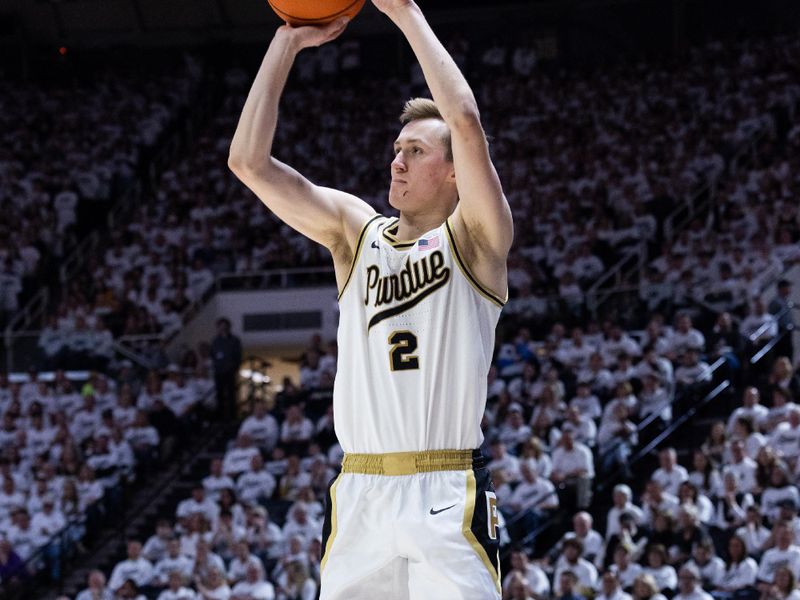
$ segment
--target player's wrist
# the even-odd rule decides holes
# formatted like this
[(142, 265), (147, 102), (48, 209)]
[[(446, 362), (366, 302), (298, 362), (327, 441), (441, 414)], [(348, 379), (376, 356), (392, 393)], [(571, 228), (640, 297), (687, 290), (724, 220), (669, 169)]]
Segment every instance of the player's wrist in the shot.
[(273, 43), (280, 44), (283, 49), (295, 55), (300, 52), (303, 48), (295, 29), (285, 24), (277, 29), (274, 36)]
[(416, 14), (422, 14), (417, 4), (413, 0), (409, 0), (404, 2), (396, 2), (389, 6), (381, 9), (389, 18), (399, 25), (401, 20)]

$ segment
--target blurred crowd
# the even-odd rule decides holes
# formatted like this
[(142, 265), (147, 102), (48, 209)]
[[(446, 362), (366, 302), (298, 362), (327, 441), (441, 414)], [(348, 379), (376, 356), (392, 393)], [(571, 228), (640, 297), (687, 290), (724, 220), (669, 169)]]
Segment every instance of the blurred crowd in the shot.
[(0, 220), (0, 324), (20, 307), (24, 289), (31, 292), (44, 283), (41, 279), (56, 260), (62, 258), (89, 228), (102, 224), (102, 216), (120, 193), (136, 176), (142, 154), (148, 154), (188, 102), (201, 76), (201, 66), (188, 59), (184, 67), (134, 73), (98, 69), (93, 71), (91, 81), (74, 77), (58, 83), (27, 82), (0, 81), (0, 203), (4, 208)]
[[(619, 65), (584, 74), (537, 67), (531, 48), (473, 47), (457, 37), (449, 48), (474, 79), (494, 157), (515, 215), (517, 236), (509, 264), (511, 328), (501, 330), (489, 379), (484, 448), (497, 492), (506, 569), (502, 590), (507, 599), (702, 600), (799, 600), (795, 583), (800, 574), (800, 405), (800, 379), (785, 341), (764, 372), (747, 369), (745, 359), (787, 328), (788, 281), (771, 297), (762, 297), (766, 284), (800, 259), (797, 190), (795, 107), (800, 96), (796, 69), (800, 40), (784, 38), (696, 48), (685, 62)], [(224, 454), (210, 460), (207, 474), (146, 539), (129, 539), (126, 557), (108, 573), (92, 572), (79, 600), (106, 598), (312, 600), (318, 591), (324, 494), (343, 456), (333, 430), (331, 401), (337, 348), (316, 338), (305, 351), (299, 381), (284, 380), (274, 401), (256, 403)], [(229, 71), (224, 105), (184, 158), (162, 174), (156, 193), (74, 280), (38, 341), (46, 366), (106, 368), (115, 336), (177, 332), (185, 309), (209, 292), (218, 273), (330, 264), (323, 250), (278, 222), (225, 168), (229, 142), (249, 81), (243, 71)], [(208, 350), (142, 380), (126, 365), (115, 378), (97, 375), (78, 386), (59, 373), (51, 383), (31, 373), (25, 384), (0, 380), (0, 578), (24, 578), (37, 569), (58, 580), (61, 555), (80, 548), (87, 522), (115, 509), (121, 484), (143, 474), (170, 454), (214, 392)], [(401, 100), (421, 92), (418, 72), (408, 80), (363, 78), (344, 87), (314, 85), (312, 81), (357, 69), (359, 48), (351, 44), (304, 58), (286, 94), (275, 147), (278, 158), (301, 168), (313, 181), (354, 192), (385, 213), (385, 183)], [(720, 373), (731, 379), (738, 402), (731, 416), (710, 425), (706, 441), (699, 448), (661, 448), (657, 467), (642, 480), (630, 468), (633, 454), (675, 420)], [(614, 321), (595, 322), (586, 317), (584, 293), (609, 266), (631, 249), (653, 252), (641, 295), (643, 326), (634, 330)], [(711, 183), (719, 186), (719, 202), (707, 220), (697, 220), (674, 240), (664, 239), (666, 216)], [(754, 165), (733, 167), (738, 150), (753, 142), (760, 148)], [(134, 169), (124, 149), (102, 154)], [(697, 304), (719, 317), (698, 323)], [(612, 507), (600, 515), (589, 514), (598, 501)], [(540, 326), (555, 310), (564, 319)], [(609, 492), (599, 481), (622, 481)], [(557, 532), (551, 549), (541, 542)]]
[[(517, 236), (509, 262), (512, 301), (507, 310), (528, 320), (566, 313), (578, 321), (586, 317), (586, 290), (627, 252), (648, 252), (659, 257), (644, 274), (643, 311), (659, 310), (674, 299), (682, 309), (697, 296), (727, 310), (750, 300), (741, 294), (797, 260), (798, 208), (790, 201), (797, 158), (787, 150), (785, 162), (764, 170), (729, 172), (739, 149), (758, 139), (767, 145), (791, 125), (800, 92), (795, 69), (800, 41), (786, 38), (731, 44), (712, 43), (692, 50), (686, 61), (610, 66), (583, 74), (551, 68), (533, 68), (536, 58), (530, 47), (470, 46), (464, 39), (454, 37), (449, 48), (473, 79), (495, 160), (515, 216)], [(93, 258), (70, 286), (40, 346), (46, 361), (57, 363), (102, 320), (113, 336), (171, 333), (180, 327), (185, 309), (203, 298), (219, 273), (251, 273), (269, 269), (329, 265), (324, 249), (282, 225), (226, 168), (229, 143), (249, 85), (249, 75), (237, 68), (226, 75), (227, 95), (220, 110), (187, 154), (163, 173), (152, 201), (142, 206), (127, 227), (111, 232), (105, 254)], [(417, 78), (346, 78), (360, 63), (357, 41), (344, 47), (301, 56), (296, 75), (286, 91), (274, 148), (277, 158), (299, 167), (313, 182), (355, 192), (380, 211), (389, 212), (385, 192), (392, 142), (398, 131), (397, 114), (404, 98), (425, 92)], [(666, 216), (724, 173), (719, 210), (707, 221), (700, 221), (674, 240), (663, 239)], [(764, 208), (745, 217), (740, 205), (754, 194), (764, 198)], [(710, 289), (716, 281), (734, 289), (730, 297)], [(340, 74), (340, 84), (318, 86), (317, 80)], [(753, 251), (745, 262), (739, 253)]]
[[(500, 509), (501, 541), (508, 568), (504, 580), (505, 597), (521, 600), (630, 594), (645, 600), (660, 594), (669, 598), (708, 590), (723, 598), (773, 598), (779, 589), (792, 591), (800, 560), (785, 572), (780, 561), (787, 556), (800, 556), (799, 540), (800, 418), (800, 376), (789, 358), (776, 356), (766, 373), (743, 370), (741, 360), (765, 341), (742, 340), (736, 351), (719, 352), (718, 331), (698, 331), (689, 316), (680, 312), (671, 323), (654, 313), (646, 330), (626, 331), (612, 322), (568, 329), (557, 322), (543, 339), (534, 339), (526, 328), (499, 340), (488, 382), (483, 451), (488, 457)], [(92, 572), (87, 589), (127, 597), (210, 599), (221, 598), (313, 599), (317, 593), (325, 492), (341, 463), (342, 451), (334, 435), (331, 404), (337, 352), (335, 342), (324, 345), (316, 336), (305, 351), (298, 381), (286, 378), (271, 402), (257, 401), (225, 452), (211, 459), (206, 473), (168, 519), (159, 522), (149, 538), (128, 540), (127, 557), (106, 574)], [(630, 470), (631, 455), (683, 413), (695, 390), (706, 391), (721, 369), (737, 381), (735, 410), (709, 425), (707, 439), (695, 449), (662, 448), (657, 466), (643, 478)], [(621, 481), (613, 490), (597, 483)]]
[(188, 428), (198, 421), (198, 415), (214, 407), (214, 384), (208, 373), (208, 365), (200, 363), (194, 371), (188, 373), (174, 365), (164, 373), (152, 372), (141, 382), (130, 364), (123, 364), (115, 378), (95, 373), (79, 379), (68, 377), (63, 370), (46, 377), (32, 370), (20, 381), (10, 382), (6, 374), (0, 374), (0, 580), (4, 586), (12, 581), (22, 582), (38, 573), (59, 581), (64, 558), (83, 551), (85, 538), (107, 519), (115, 519), (127, 489), (175, 457)]

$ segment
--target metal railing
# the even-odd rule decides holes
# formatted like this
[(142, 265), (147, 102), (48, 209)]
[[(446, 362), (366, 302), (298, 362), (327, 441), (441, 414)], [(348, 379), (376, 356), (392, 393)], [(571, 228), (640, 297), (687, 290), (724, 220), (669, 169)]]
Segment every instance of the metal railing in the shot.
[(623, 272), (625, 268), (634, 265), (628, 273), (636, 272), (647, 258), (646, 245), (641, 241), (635, 250), (631, 249), (614, 265), (605, 272), (586, 292), (587, 308), (596, 320), (601, 306), (613, 293), (612, 289), (618, 289), (629, 281), (628, 274)]
[(63, 261), (59, 269), (59, 278), (62, 283), (69, 281), (79, 271), (85, 260), (85, 257), (95, 252), (99, 239), (99, 233), (95, 230), (81, 241)]
[(14, 316), (5, 329), (3, 339), (5, 357), (4, 358), (5, 368), (6, 372), (10, 372), (14, 363), (15, 345), (14, 341), (27, 328), (33, 324), (41, 321), (48, 307), (50, 293), (48, 287), (42, 287), (31, 299), (22, 310)]

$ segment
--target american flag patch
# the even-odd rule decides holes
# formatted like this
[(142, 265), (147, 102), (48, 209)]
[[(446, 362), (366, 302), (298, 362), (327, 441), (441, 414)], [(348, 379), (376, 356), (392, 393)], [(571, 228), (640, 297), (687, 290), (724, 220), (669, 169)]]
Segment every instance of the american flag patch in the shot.
[(440, 239), (438, 235), (437, 235), (427, 239), (420, 239), (418, 242), (418, 246), (420, 251), (424, 251), (431, 250), (438, 248), (440, 243)]

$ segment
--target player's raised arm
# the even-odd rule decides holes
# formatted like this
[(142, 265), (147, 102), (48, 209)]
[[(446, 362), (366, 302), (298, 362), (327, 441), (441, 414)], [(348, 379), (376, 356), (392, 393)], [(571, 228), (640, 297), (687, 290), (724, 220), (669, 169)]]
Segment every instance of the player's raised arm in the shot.
[(361, 227), (375, 211), (360, 199), (340, 191), (315, 185), (295, 170), (271, 156), (277, 121), (279, 100), (296, 56), (302, 49), (320, 45), (336, 38), (346, 28), (347, 20), (341, 19), (323, 27), (279, 27), (264, 58), (246, 101), (231, 145), (228, 164), (232, 171), (282, 220), (296, 230), (331, 250), (336, 265), (348, 264)]
[(456, 64), (436, 36), (413, 0), (372, 0), (377, 8), (386, 14), (401, 30), (410, 44), (420, 64), (436, 104), (451, 132), (454, 164), (459, 201), (453, 220), (457, 229), (463, 229), (464, 242), (471, 246), (474, 266), (482, 273), (485, 269), (491, 276), (492, 266), (504, 265), (513, 237), (512, 217), (498, 177), (490, 158), (487, 141), (480, 120), (479, 110), (472, 90)]

